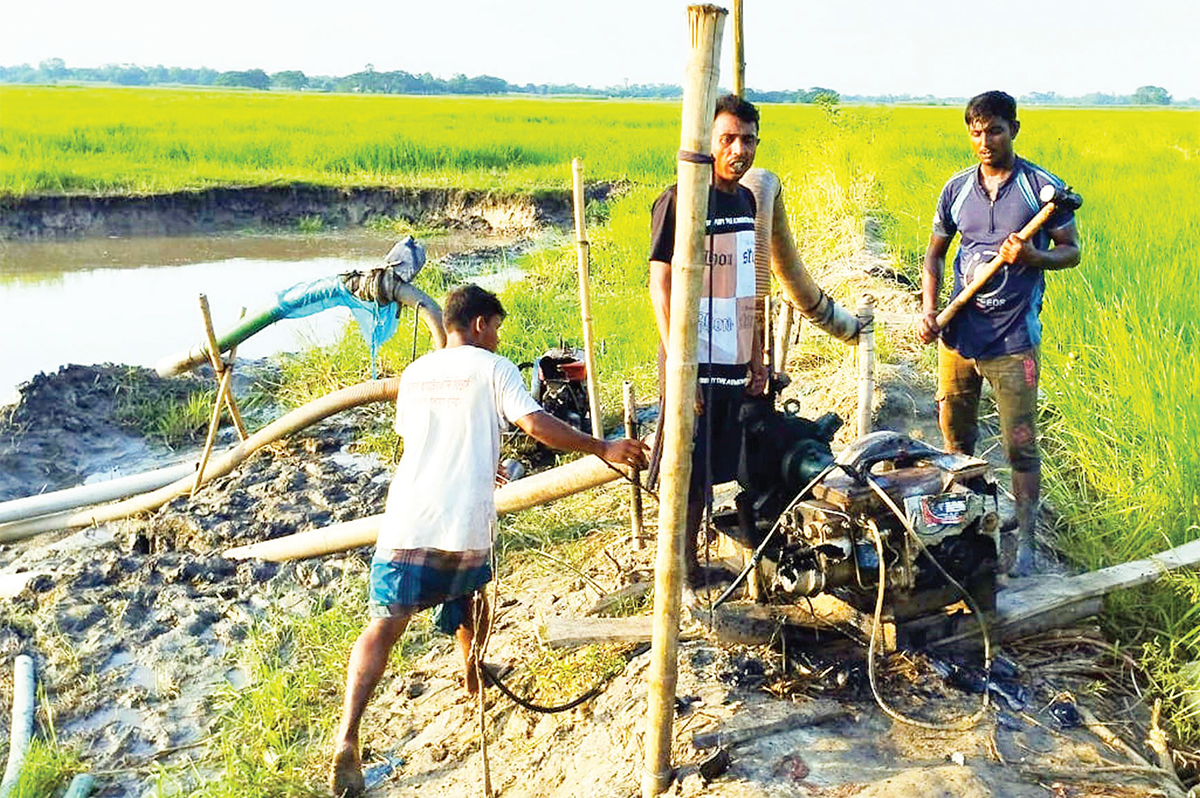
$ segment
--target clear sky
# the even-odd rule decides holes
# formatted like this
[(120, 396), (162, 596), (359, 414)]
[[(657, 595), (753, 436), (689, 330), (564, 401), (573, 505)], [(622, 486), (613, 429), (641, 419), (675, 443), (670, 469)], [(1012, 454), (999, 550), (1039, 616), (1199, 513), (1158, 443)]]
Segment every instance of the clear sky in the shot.
[[(379, 71), (429, 72), (437, 76), (492, 74), (514, 83), (546, 82), (604, 86), (632, 83), (681, 83), (688, 44), (685, 3), (674, 0), (612, 0), (586, 3), (569, 0), (420, 0), (290, 0), (209, 0), (201, 4), (153, 0), (16, 0), (7, 4), (0, 32), (0, 64), (9, 66), (57, 57), (78, 68), (120, 63), (240, 70), (258, 67), (270, 72), (297, 68), (311, 75), (345, 75), (371, 64)], [(1017, 95), (1037, 90), (1077, 96), (1094, 91), (1129, 95), (1140, 85), (1161, 85), (1177, 98), (1200, 97), (1200, 3), (1195, 0), (993, 0), (984, 3), (941, 0), (745, 0), (747, 85), (759, 89), (833, 88), (845, 94), (897, 94), (966, 96), (995, 87)], [(728, 86), (729, 30), (727, 23), (722, 82)]]

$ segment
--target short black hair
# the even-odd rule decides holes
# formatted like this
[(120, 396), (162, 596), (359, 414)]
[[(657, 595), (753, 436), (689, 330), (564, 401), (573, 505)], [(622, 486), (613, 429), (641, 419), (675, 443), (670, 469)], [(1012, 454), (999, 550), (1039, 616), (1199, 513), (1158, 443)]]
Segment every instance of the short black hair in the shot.
[(714, 120), (722, 113), (728, 113), (733, 115), (744, 122), (752, 123), (758, 126), (760, 120), (758, 108), (748, 101), (734, 94), (726, 94), (718, 99), (715, 107)]
[(993, 119), (1005, 119), (1010, 125), (1016, 122), (1017, 116), (1017, 108), (1015, 99), (1010, 95), (1002, 91), (994, 90), (979, 94), (969, 100), (964, 113), (964, 121), (969, 126), (976, 121), (983, 121)]
[(495, 316), (505, 317), (506, 313), (498, 297), (493, 293), (473, 284), (466, 284), (454, 288), (447, 296), (443, 316), (443, 322), (446, 330), (468, 331), (475, 318), (482, 317), (489, 320)]

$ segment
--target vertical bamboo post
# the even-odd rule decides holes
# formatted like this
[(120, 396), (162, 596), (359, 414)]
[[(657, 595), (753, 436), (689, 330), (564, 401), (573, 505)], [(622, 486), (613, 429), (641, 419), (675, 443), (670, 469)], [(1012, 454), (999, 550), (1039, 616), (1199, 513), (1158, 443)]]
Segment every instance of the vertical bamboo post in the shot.
[[(631, 544), (633, 549), (640, 550), (644, 548), (643, 531), (644, 531), (642, 498), (640, 481), (641, 477), (640, 469), (634, 468), (630, 473), (631, 531)], [(639, 438), (636, 420), (636, 404), (634, 394), (634, 387), (632, 381), (623, 381), (623, 402), (625, 433), (628, 438)]]
[(875, 299), (871, 294), (864, 294), (856, 313), (860, 328), (858, 339), (858, 372), (859, 376), (858, 397), (858, 433), (860, 437), (872, 432), (872, 410), (875, 363), (874, 328), (873, 326)]
[(745, 71), (744, 48), (743, 9), (743, 0), (733, 0), (732, 7), (733, 37), (733, 93), (739, 97), (745, 97)]
[(575, 231), (577, 240), (578, 262), (578, 274), (588, 392), (589, 408), (593, 436), (599, 438), (603, 437), (603, 429), (598, 397), (598, 385), (593, 346), (592, 317), (590, 298), (590, 245), (586, 238), (585, 223), (585, 202), (583, 184), (583, 165), (581, 159), (575, 158), (572, 163)]
[[(659, 431), (664, 437), (660, 507), (655, 569), (654, 616), (642, 785), (642, 798), (651, 798), (668, 789), (672, 779), (670, 760), (676, 686), (684, 540), (695, 414), (699, 305), (704, 269), (704, 246), (711, 165), (680, 159), (678, 164), (676, 236), (672, 262), (669, 339), (665, 372), (666, 389)], [(680, 147), (683, 153), (709, 153), (725, 10), (711, 5), (688, 6), (691, 50), (684, 86)]]

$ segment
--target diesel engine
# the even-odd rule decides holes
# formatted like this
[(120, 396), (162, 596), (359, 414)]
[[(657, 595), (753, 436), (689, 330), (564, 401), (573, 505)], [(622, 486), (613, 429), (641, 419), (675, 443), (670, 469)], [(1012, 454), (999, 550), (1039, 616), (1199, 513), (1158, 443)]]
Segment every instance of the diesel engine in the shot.
[(813, 421), (799, 417), (794, 401), (778, 412), (770, 400), (750, 400), (742, 411), (745, 433), (739, 470), (740, 491), (731, 510), (713, 515), (717, 527), (750, 549), (761, 550), (759, 601), (776, 604), (797, 603), (821, 593), (829, 593), (865, 613), (873, 612), (879, 581), (883, 578), (888, 614), (897, 623), (940, 612), (963, 599), (964, 589), (982, 612), (993, 610), (999, 545), (996, 481), (988, 463), (975, 457), (946, 453), (897, 432), (882, 431), (863, 436), (835, 458), (829, 445), (842, 421), (832, 413)]

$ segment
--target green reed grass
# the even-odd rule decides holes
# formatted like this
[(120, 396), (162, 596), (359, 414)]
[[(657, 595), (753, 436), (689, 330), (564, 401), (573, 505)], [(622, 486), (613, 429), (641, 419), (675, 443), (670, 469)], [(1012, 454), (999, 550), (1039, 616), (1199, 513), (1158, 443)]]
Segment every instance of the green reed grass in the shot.
[(669, 104), (590, 101), (548, 103), (538, 100), (496, 98), (454, 99), (411, 97), (282, 94), (165, 89), (139, 90), (59, 87), (0, 87), (5, 122), (0, 131), (0, 195), (70, 192), (160, 192), (217, 185), (260, 185), (301, 182), (329, 185), (430, 185), (485, 188), (569, 186), (571, 157), (582, 156), (590, 162), (594, 179), (640, 178), (667, 173), (673, 166), (677, 121)]

